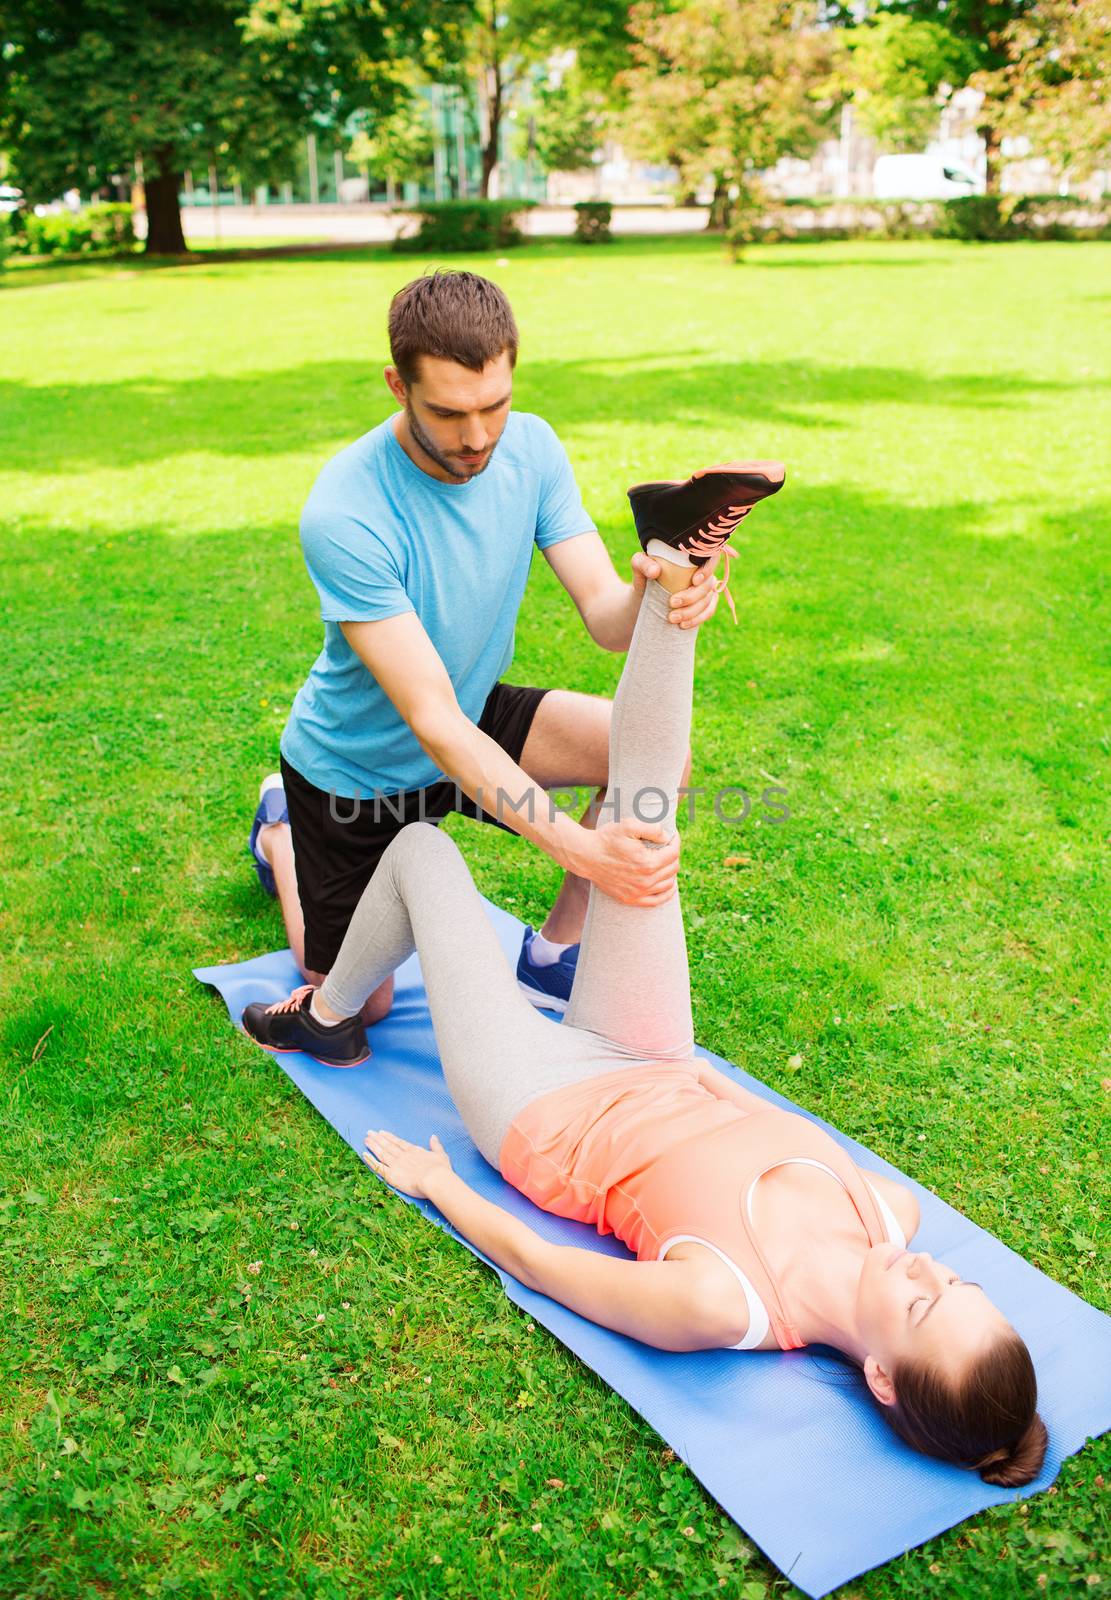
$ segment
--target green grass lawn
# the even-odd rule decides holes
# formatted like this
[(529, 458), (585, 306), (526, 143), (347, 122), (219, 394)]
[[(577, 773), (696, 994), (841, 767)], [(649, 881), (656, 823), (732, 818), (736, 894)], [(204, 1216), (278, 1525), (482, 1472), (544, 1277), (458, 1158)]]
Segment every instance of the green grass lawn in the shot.
[[(0, 534), (4, 559), (0, 910), (4, 940), (0, 1274), (0, 1596), (28, 1596), (761, 1596), (793, 1593), (626, 1405), (506, 1302), (492, 1274), (374, 1181), (270, 1061), (236, 1034), (189, 967), (244, 958), (284, 943), (278, 910), (259, 890), (244, 845), (255, 794), (322, 631), (295, 533), (302, 499), (327, 456), (385, 416), (386, 300), (427, 261), (356, 250), (337, 256), (147, 268), (141, 261), (10, 272), (0, 291)], [(556, 426), (620, 570), (634, 548), (625, 485), (741, 454), (785, 458), (789, 487), (745, 524), (733, 580), (740, 626), (722, 610), (701, 640), (692, 783), (787, 788), (790, 820), (685, 826), (684, 887), (698, 1038), (898, 1164), (1051, 1275), (1106, 1309), (1096, 1241), (1107, 1198), (1109, 636), (1111, 246), (855, 244), (759, 249), (733, 269), (710, 241), (666, 239), (589, 249), (553, 242), (473, 263), (507, 287), (523, 331), (516, 400)], [(861, 1598), (1060, 1594), (1111, 1590), (1106, 1440), (1070, 1459), (1050, 1494), (980, 1516), (843, 1591)], [(609, 694), (622, 662), (594, 648), (543, 562), (535, 563), (511, 678)], [(482, 891), (536, 922), (558, 883), (555, 865), (521, 840), (452, 820)]]

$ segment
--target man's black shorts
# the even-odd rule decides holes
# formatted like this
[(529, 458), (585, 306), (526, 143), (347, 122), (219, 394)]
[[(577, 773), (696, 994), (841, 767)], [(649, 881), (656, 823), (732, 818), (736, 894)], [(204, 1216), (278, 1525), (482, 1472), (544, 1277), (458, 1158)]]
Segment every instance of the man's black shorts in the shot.
[[(331, 969), (355, 909), (389, 842), (406, 823), (418, 820), (437, 822), (453, 811), (512, 830), (482, 810), (450, 780), (384, 797), (376, 810), (373, 795), (358, 802), (333, 796), (311, 784), (282, 757), (281, 766), (291, 827), (299, 894), (305, 921), (305, 964), (308, 969), (325, 974)], [(547, 689), (497, 683), (489, 694), (477, 726), (518, 762), (538, 706)]]

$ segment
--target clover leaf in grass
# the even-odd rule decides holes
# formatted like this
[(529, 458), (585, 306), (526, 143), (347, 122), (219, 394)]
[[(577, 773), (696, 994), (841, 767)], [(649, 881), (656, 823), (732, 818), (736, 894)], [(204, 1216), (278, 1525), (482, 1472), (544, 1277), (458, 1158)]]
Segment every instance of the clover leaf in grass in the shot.
[(229, 1484), (224, 1490), (219, 1501), (219, 1509), (223, 1512), (235, 1512), (250, 1493), (252, 1486), (249, 1480), (245, 1479), (237, 1483)]

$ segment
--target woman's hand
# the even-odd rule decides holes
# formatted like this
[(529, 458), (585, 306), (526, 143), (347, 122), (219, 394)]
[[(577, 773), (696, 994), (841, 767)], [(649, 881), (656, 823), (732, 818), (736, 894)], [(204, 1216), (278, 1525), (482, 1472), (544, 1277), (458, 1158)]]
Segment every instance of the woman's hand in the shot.
[(366, 1137), (363, 1159), (370, 1168), (392, 1187), (413, 1198), (429, 1198), (429, 1187), (437, 1177), (452, 1171), (450, 1160), (438, 1137), (433, 1134), (429, 1150), (385, 1130), (370, 1130)]

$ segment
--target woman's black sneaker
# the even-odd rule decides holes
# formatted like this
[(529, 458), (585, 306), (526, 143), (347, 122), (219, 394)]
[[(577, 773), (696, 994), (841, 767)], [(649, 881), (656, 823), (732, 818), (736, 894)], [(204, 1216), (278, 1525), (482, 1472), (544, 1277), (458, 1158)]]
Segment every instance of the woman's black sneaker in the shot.
[(761, 500), (777, 492), (783, 486), (786, 471), (782, 463), (773, 461), (733, 462), (700, 470), (685, 480), (657, 480), (633, 486), (627, 491), (641, 545), (651, 555), (648, 544), (655, 539), (685, 556), (693, 565), (700, 566), (718, 554), (745, 515)]
[(304, 1053), (329, 1066), (350, 1067), (363, 1063), (371, 1056), (364, 1025), (359, 1017), (348, 1018), (332, 1027), (321, 1024), (311, 1015), (310, 1006), (314, 985), (305, 985), (292, 992), (288, 999), (268, 1006), (258, 1001), (245, 1007), (242, 1019), (243, 1029), (262, 1047), (274, 1053)]

